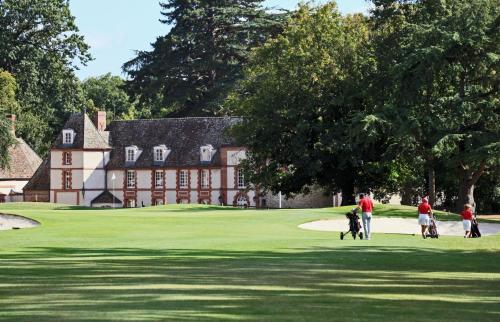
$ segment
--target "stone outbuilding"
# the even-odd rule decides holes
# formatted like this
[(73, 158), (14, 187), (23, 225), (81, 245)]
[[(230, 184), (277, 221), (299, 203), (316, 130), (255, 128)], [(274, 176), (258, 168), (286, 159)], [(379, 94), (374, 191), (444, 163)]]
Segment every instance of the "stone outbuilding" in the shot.
[[(15, 137), (15, 143), (15, 144), (9, 148), (9, 154), (10, 160), (9, 165), (5, 168), (0, 170), (0, 203), (7, 202), (14, 202), (23, 201), (23, 189), (28, 182), (42, 163), (41, 159), (22, 138)], [(14, 115), (8, 115), (7, 118), (12, 122), (12, 134), (15, 136), (16, 116)]]

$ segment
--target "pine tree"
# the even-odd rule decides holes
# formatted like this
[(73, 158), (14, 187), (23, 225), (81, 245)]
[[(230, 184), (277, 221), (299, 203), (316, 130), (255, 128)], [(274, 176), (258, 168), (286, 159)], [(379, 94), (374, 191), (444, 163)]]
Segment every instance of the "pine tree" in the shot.
[(213, 0), (172, 0), (160, 4), (164, 18), (161, 22), (173, 26), (168, 34), (155, 40), (152, 51), (138, 52), (137, 57), (124, 64), (123, 69), (131, 78), (128, 84), (128, 90), (141, 102), (143, 116), (157, 116), (172, 115), (183, 116), (216, 114), (235, 81), (241, 77), (242, 67), (245, 63), (252, 48), (258, 46), (280, 31), (284, 15), (267, 13), (260, 5), (261, 0), (233, 0), (229, 1)]

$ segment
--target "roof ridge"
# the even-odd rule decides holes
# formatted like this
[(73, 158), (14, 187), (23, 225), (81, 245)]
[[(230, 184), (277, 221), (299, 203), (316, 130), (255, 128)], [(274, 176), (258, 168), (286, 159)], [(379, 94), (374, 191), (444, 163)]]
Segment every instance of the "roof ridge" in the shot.
[(190, 117), (169, 117), (159, 118), (143, 119), (123, 120), (112, 120), (111, 123), (114, 122), (123, 122), (142, 121), (146, 121), (167, 120), (175, 120), (196, 119), (220, 119), (237, 118), (241, 118), (241, 116), (194, 116)]

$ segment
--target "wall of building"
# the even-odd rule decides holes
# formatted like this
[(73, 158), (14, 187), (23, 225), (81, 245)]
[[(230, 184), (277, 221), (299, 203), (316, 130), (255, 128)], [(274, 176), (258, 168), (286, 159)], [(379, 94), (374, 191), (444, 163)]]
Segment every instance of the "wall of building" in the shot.
[[(116, 189), (121, 190), (123, 189), (124, 179), (125, 172), (122, 170), (109, 170), (107, 174), (107, 185), (108, 189)], [(116, 180), (112, 180), (113, 175), (114, 173), (115, 179)]]
[(8, 195), (13, 190), (16, 192), (21, 192), (24, 187), (28, 182), (28, 180), (1, 180), (0, 183), (0, 193), (3, 194)]
[(212, 169), (211, 172), (211, 181), (212, 189), (220, 189), (221, 187), (221, 170), (219, 169)]
[(65, 204), (70, 205), (77, 205), (78, 203), (78, 192), (74, 192), (72, 191), (70, 192), (56, 192), (56, 194), (55, 198), (57, 203)]
[(24, 201), (27, 202), (50, 202), (50, 200), (49, 191), (46, 190), (42, 191), (38, 191), (32, 190), (30, 191), (25, 191), (24, 194)]
[(241, 163), (242, 160), (246, 159), (246, 151), (243, 149), (236, 148), (238, 149), (227, 149), (226, 151), (227, 165), (230, 166), (236, 166)]
[[(178, 186), (177, 169), (171, 169), (165, 170), (165, 184), (163, 189), (155, 189), (151, 169), (136, 169), (136, 186), (132, 188), (124, 187), (126, 175), (126, 170), (109, 170), (106, 175), (104, 168), (109, 158), (109, 152), (95, 151), (51, 151), (51, 185), (50, 200), (62, 203), (86, 205), (90, 206), (93, 199), (103, 192), (106, 187), (115, 197), (124, 202), (128, 200), (135, 200), (137, 206), (151, 206), (157, 198), (168, 204), (180, 202), (197, 203), (201, 200), (214, 204), (218, 204), (220, 195), (224, 198), (226, 204), (232, 205), (239, 196), (244, 196), (247, 200), (248, 206), (256, 206), (255, 193), (252, 191), (246, 192), (238, 190), (235, 186), (235, 168), (245, 157), (245, 150), (234, 148), (221, 148), (223, 164), (228, 163), (220, 169), (210, 169), (210, 189), (201, 189), (198, 176), (200, 169), (194, 168), (188, 169), (190, 182), (187, 189), (182, 189)], [(71, 170), (72, 185), (70, 189), (64, 189), (62, 174), (66, 169)], [(63, 152), (72, 152), (72, 165), (63, 165)], [(85, 188), (85, 193), (81, 192), (82, 188)], [(114, 174), (116, 180), (111, 180)]]
[[(293, 198), (287, 199), (283, 196), (282, 197), (281, 208), (317, 208), (332, 207), (334, 201), (331, 195), (325, 195), (323, 191), (319, 188), (312, 188), (311, 193), (307, 194), (302, 194), (298, 195)], [(265, 198), (266, 200), (267, 207), (272, 208), (279, 208), (279, 195), (267, 194)]]
[(50, 158), (51, 164), (51, 169), (64, 169), (77, 168), (81, 169), (84, 168), (84, 162), (83, 151), (71, 151), (71, 165), (67, 165), (63, 164), (63, 152), (69, 152), (70, 150), (65, 151), (59, 150), (52, 150), (51, 153), (51, 160)]
[(89, 207), (91, 206), (91, 202), (105, 190), (86, 190), (84, 195), (81, 191), (80, 194), (80, 205)]

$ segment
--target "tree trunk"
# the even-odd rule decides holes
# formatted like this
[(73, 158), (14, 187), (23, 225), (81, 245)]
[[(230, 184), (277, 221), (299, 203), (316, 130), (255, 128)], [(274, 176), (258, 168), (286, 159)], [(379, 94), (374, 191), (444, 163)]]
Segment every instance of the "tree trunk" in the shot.
[(462, 165), (459, 174), (459, 190), (458, 197), (455, 209), (458, 212), (463, 209), (464, 204), (470, 204), (475, 212), (475, 203), (473, 194), (474, 192), (474, 187), (478, 180), (484, 172), (486, 168), (486, 162), (483, 161), (480, 165), (478, 171), (473, 171), (467, 168)]
[(343, 206), (354, 205), (356, 204), (355, 197), (354, 189), (354, 185), (355, 184), (351, 183), (349, 184), (345, 184), (345, 185), (341, 187), (342, 195), (342, 200), (341, 205)]
[(427, 160), (427, 185), (429, 196), (429, 203), (433, 208), (436, 203), (436, 172), (434, 169), (434, 163), (432, 159), (432, 158), (428, 159)]
[(459, 189), (459, 193), (457, 202), (456, 207), (456, 212), (460, 212), (463, 208), (464, 204), (470, 204), (475, 211), (475, 203), (473, 194), (474, 190), (474, 185), (471, 185), (466, 183), (462, 184), (461, 182)]
[(428, 186), (429, 200), (429, 204), (433, 207), (434, 207), (436, 200), (436, 188), (435, 175), (435, 171), (433, 166), (431, 162), (428, 166)]
[(415, 191), (414, 187), (408, 186), (404, 186), (401, 191), (401, 205), (414, 206), (415, 206)]

